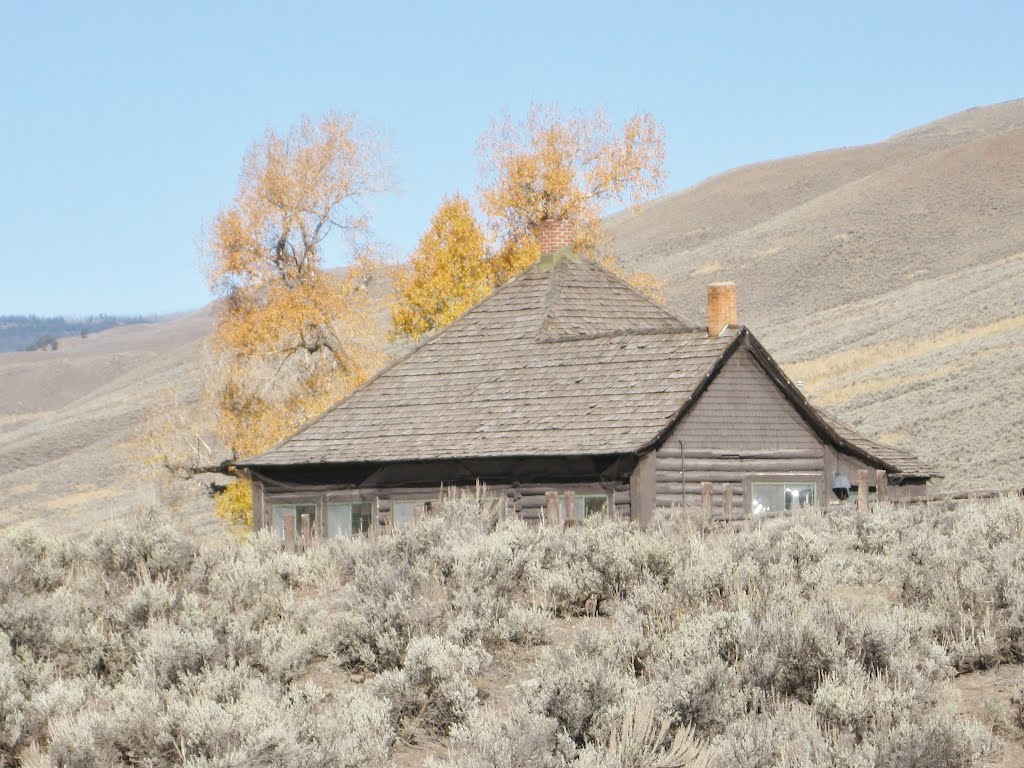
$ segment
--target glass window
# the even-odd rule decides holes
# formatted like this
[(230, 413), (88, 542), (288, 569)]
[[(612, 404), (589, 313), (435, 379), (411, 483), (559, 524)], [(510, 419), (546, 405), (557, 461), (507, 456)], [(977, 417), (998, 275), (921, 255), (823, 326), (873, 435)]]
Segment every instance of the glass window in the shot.
[(798, 482), (774, 481), (770, 482), (751, 482), (751, 511), (754, 516), (761, 514), (794, 511), (799, 509), (816, 505), (816, 483)]
[(371, 502), (328, 502), (327, 507), (327, 538), (357, 534), (363, 534), (369, 531), (372, 519), (372, 507)]
[(395, 529), (407, 529), (412, 527), (417, 517), (417, 510), (421, 513), (430, 511), (433, 502), (427, 500), (396, 500), (392, 502), (393, 506), (393, 525)]
[(567, 513), (566, 506), (566, 498), (563, 494), (559, 496), (559, 505), (561, 520), (565, 522), (579, 522), (592, 515), (603, 513), (607, 509), (608, 497), (602, 494), (577, 494), (574, 498), (574, 507), (571, 518)]
[(294, 515), (294, 528), (296, 539), (301, 538), (301, 519), (304, 514), (309, 514), (311, 531), (315, 531), (316, 511), (316, 505), (312, 503), (295, 503), (291, 504), (272, 504), (272, 526), (277, 536), (283, 540), (285, 536), (285, 520), (290, 515)]

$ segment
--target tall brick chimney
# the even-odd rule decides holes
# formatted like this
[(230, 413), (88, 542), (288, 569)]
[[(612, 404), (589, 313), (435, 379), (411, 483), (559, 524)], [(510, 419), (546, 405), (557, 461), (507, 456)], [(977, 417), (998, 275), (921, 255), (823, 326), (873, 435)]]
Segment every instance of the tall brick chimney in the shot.
[(572, 222), (560, 219), (546, 219), (537, 226), (535, 232), (539, 241), (541, 254), (551, 253), (567, 247), (572, 247), (574, 240), (575, 228)]
[(727, 325), (738, 325), (737, 299), (736, 286), (731, 282), (717, 282), (708, 285), (707, 291), (708, 315), (708, 324), (707, 328), (709, 336), (718, 336)]

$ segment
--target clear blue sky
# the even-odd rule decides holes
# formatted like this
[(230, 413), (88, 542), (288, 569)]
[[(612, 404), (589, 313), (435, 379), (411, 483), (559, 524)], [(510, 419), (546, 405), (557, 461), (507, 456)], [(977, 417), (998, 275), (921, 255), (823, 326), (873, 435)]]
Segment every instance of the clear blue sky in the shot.
[(0, 314), (152, 313), (195, 308), (209, 301), (196, 246), (201, 229), (233, 196), (243, 151), (270, 126), (283, 130), (304, 114), (351, 110), (383, 130), (392, 145), (402, 193), (372, 201), (377, 236), (407, 254), (445, 193), (475, 191), (477, 170), (476, 140), (491, 118), (507, 110), (520, 117), (531, 101), (556, 101), (565, 109), (605, 107), (615, 119), (648, 110), (666, 126), (670, 191), (740, 164), (832, 147), (865, 143), (964, 108), (1024, 96), (1024, 3), (863, 2), (749, 3), (707, 2), (435, 2), (115, 3), (0, 0)]

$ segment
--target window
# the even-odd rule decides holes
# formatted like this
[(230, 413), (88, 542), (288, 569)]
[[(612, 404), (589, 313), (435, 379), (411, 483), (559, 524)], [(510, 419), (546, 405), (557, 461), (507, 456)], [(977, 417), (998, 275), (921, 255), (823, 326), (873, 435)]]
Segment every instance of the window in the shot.
[(328, 502), (326, 512), (327, 534), (328, 538), (358, 534), (364, 534), (370, 530), (372, 519), (372, 502)]
[(302, 515), (309, 515), (311, 531), (315, 530), (316, 512), (316, 503), (302, 502), (290, 504), (272, 504), (272, 524), (277, 537), (283, 540), (285, 536), (285, 521), (288, 515), (294, 515), (294, 530), (296, 539), (300, 539), (302, 531), (301, 526)]
[(576, 494), (574, 498), (574, 507), (571, 517), (566, 511), (566, 498), (563, 494), (559, 496), (559, 508), (562, 522), (575, 523), (583, 520), (587, 517), (605, 512), (608, 504), (608, 496), (601, 494)]
[(416, 519), (418, 506), (421, 512), (429, 512), (432, 506), (432, 502), (428, 500), (396, 500), (392, 502), (393, 515), (392, 513), (393, 526), (396, 530), (407, 529), (412, 527)]
[(804, 481), (766, 481), (766, 482), (751, 482), (751, 512), (753, 516), (764, 514), (782, 513), (816, 505), (816, 483)]

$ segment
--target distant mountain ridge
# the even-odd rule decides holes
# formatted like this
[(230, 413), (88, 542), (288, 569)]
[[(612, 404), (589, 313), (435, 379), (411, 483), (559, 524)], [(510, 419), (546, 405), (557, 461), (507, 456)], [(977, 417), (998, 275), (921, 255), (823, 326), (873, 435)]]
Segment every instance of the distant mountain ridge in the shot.
[(155, 315), (143, 316), (101, 315), (81, 317), (21, 315), (0, 315), (0, 353), (7, 352), (28, 350), (46, 339), (58, 339), (69, 336), (95, 333), (114, 327), (131, 324), (156, 322), (159, 318)]

